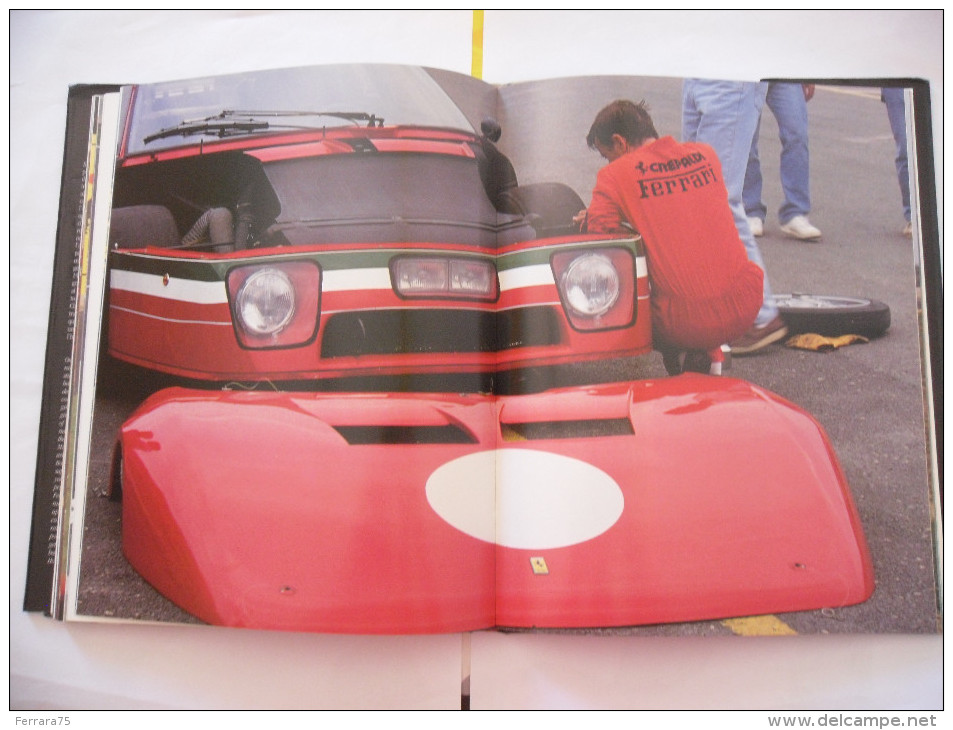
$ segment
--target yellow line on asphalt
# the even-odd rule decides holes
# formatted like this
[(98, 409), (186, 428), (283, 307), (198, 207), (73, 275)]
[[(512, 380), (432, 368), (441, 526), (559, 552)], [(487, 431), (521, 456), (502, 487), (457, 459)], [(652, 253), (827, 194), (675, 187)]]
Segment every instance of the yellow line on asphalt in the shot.
[(796, 635), (797, 632), (774, 615), (765, 615), (722, 620), (721, 623), (737, 635), (750, 636), (767, 636)]

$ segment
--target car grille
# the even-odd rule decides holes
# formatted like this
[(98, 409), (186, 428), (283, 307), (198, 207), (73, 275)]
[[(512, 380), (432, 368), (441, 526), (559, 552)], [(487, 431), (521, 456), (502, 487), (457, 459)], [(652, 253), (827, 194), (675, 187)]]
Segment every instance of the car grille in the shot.
[(558, 314), (551, 307), (532, 307), (494, 313), (465, 310), (383, 310), (334, 314), (327, 322), (322, 339), (321, 356), (326, 358), (365, 355), (492, 352), (521, 347), (554, 345), (562, 341)]

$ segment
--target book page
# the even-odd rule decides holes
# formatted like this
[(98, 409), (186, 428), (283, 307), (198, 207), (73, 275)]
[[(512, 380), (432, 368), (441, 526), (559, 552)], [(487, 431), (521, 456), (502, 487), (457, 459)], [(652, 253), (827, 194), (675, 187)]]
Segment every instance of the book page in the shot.
[[(649, 260), (663, 241), (624, 234), (590, 234), (566, 224), (554, 231), (539, 213), (506, 207), (526, 191), (543, 191), (544, 209), (559, 192), (584, 190), (601, 160), (581, 143), (594, 100), (649, 95), (661, 130), (675, 127), (682, 85), (678, 79), (594, 77), (519, 84), (501, 88), (501, 138), (452, 129), (469, 123), (430, 72), (415, 67), (344, 65), (167, 82), (130, 89), (111, 215), (108, 307), (101, 334), (108, 353), (99, 370), (93, 478), (85, 543), (87, 574), (71, 573), (78, 615), (334, 632), (425, 633), (490, 627), (603, 628), (836, 608), (875, 618), (839, 629), (867, 631), (879, 623), (866, 533), (873, 529), (854, 503), (877, 493), (848, 462), (843, 476), (837, 455), (815, 411), (837, 423), (824, 386), (807, 414), (811, 391), (784, 394), (786, 382), (759, 370), (793, 354), (782, 347), (732, 362), (731, 378), (668, 378), (651, 346)], [(857, 119), (885, 122), (877, 89), (821, 85), (811, 105), (827, 116), (813, 136), (815, 149), (848, 138)], [(838, 252), (819, 247), (815, 266), (807, 250), (785, 267), (793, 291), (831, 291), (839, 281), (817, 268)], [(911, 393), (891, 409), (914, 439), (922, 439), (917, 359), (908, 370)], [(897, 630), (932, 626), (934, 594), (928, 570), (904, 591), (923, 597), (921, 610), (906, 613)], [(481, 169), (490, 144), (500, 144), (520, 178), (501, 187)], [(892, 328), (919, 337), (897, 261)], [(779, 474), (768, 480), (751, 479), (747, 451), (786, 454)], [(568, 129), (540, 130), (540, 120), (562, 107), (580, 110)], [(929, 490), (910, 487), (920, 529), (929, 529)], [(902, 539), (929, 570), (931, 546), (914, 529)], [(131, 588), (165, 598), (129, 601), (112, 594), (123, 571)], [(579, 140), (558, 163), (536, 161), (563, 136)], [(324, 101), (358, 84), (370, 107)], [(443, 85), (488, 95), (487, 87), (443, 72)], [(412, 118), (444, 135), (425, 141), (404, 131)], [(790, 250), (783, 237), (764, 236), (761, 247), (780, 258)], [(889, 176), (854, 205), (860, 209), (894, 185)], [(926, 484), (926, 446), (920, 440), (914, 477)], [(701, 546), (725, 571), (708, 572), (695, 560)], [(876, 332), (872, 345), (904, 347), (898, 337)], [(359, 180), (375, 180), (375, 195), (353, 195)], [(602, 279), (618, 289), (601, 310)], [(377, 86), (403, 90), (395, 99), (369, 89)], [(854, 160), (869, 165), (858, 141)], [(318, 586), (337, 585), (333, 601)], [(96, 353), (97, 338), (78, 338)], [(864, 288), (840, 296), (874, 296)]]
[(69, 497), (60, 525), (68, 530), (61, 540), (66, 556), (66, 573), (57, 581), (65, 583), (65, 593), (59, 598), (63, 607), (59, 611), (67, 617), (74, 617), (81, 564), (84, 518), (88, 488), (87, 474), (90, 467), (93, 405), (100, 351), (99, 324), (102, 320), (106, 281), (106, 258), (108, 250), (108, 224), (113, 193), (114, 151), (117, 145), (120, 114), (120, 95), (112, 92), (94, 100), (90, 154), (87, 164), (89, 180), (84, 208), (83, 240), (80, 256), (80, 285), (77, 296), (75, 325), (73, 329), (74, 355), (77, 371), (71, 390), (75, 403), (75, 420), (71, 432), (75, 441), (66, 450), (72, 462), (66, 473)]

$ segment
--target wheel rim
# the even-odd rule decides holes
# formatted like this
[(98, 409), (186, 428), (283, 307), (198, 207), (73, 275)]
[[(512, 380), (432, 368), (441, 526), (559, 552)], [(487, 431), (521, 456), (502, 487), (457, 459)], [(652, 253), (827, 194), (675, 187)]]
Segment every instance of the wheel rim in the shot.
[(779, 309), (807, 309), (858, 308), (870, 305), (870, 300), (850, 297), (801, 294), (792, 294), (788, 295), (773, 295), (773, 301)]

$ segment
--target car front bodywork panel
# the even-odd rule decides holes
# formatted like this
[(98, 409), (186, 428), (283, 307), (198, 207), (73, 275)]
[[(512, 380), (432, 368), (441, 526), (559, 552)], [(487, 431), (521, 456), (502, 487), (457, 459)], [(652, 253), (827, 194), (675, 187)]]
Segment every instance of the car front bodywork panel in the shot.
[[(439, 372), (487, 372), (532, 365), (549, 365), (646, 354), (651, 348), (647, 269), (640, 239), (590, 236), (528, 242), (499, 252), (460, 246), (416, 244), (265, 249), (221, 254), (151, 250), (111, 252), (108, 330), (109, 353), (128, 362), (176, 375), (205, 380), (257, 380)], [(235, 269), (288, 265), (297, 262), (312, 264), (316, 272), (313, 286), (301, 287), (303, 294), (316, 298), (317, 319), (310, 321), (308, 335), (290, 344), (251, 348), (241, 343), (227, 281)], [(630, 318), (621, 325), (580, 331), (568, 319), (551, 262), (553, 255), (607, 251), (624, 251), (631, 271)], [(500, 283), (494, 302), (435, 297), (408, 299), (395, 292), (390, 267), (394, 260), (408, 255), (491, 261)]]
[(638, 625), (834, 607), (863, 602), (873, 591), (872, 565), (850, 491), (823, 430), (808, 414), (777, 396), (742, 381), (688, 374), (673, 378), (564, 389), (531, 395), (353, 394), (164, 390), (147, 400), (121, 430), (124, 552), (137, 571), (172, 601), (210, 624), (339, 633), (427, 633), (472, 630), (494, 626), (566, 628)]

